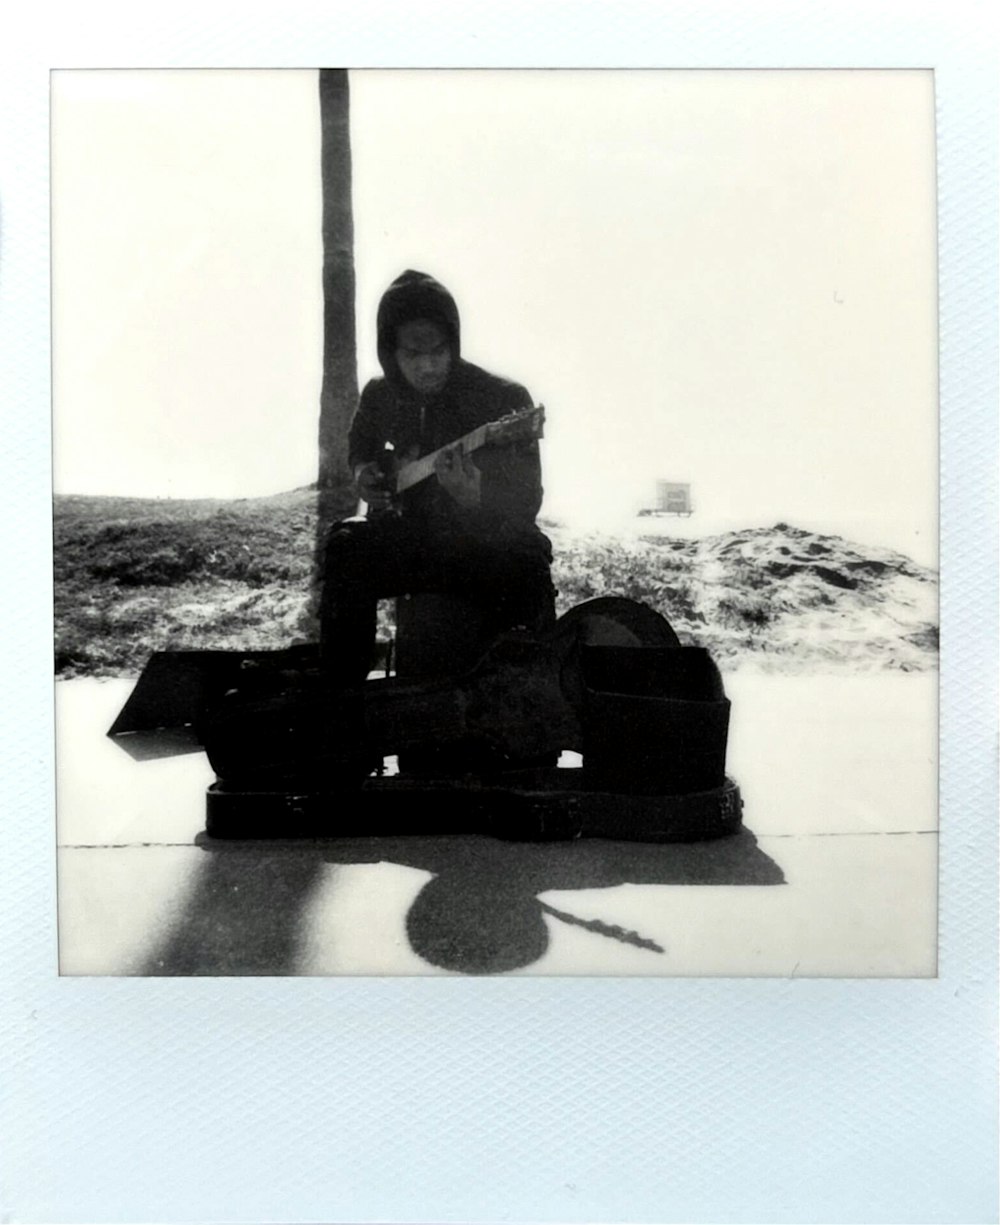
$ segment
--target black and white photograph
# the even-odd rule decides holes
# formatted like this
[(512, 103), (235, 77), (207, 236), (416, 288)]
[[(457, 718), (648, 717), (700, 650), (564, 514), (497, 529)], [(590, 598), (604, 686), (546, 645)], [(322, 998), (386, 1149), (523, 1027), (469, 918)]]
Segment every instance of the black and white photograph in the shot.
[(0, 378), (4, 390), (2, 710), (0, 1221), (310, 1223), (848, 1223), (997, 1221), (998, 270), (996, 25), (984, 0), (898, 5), (882, 0), (364, 0), (174, 0), (168, 7), (41, 0), (10, 21), (0, 51)]
[(58, 969), (61, 976), (528, 976), (929, 979), (938, 968), (938, 272), (934, 73), (926, 69), (409, 69), (67, 68), (51, 73), (52, 367)]

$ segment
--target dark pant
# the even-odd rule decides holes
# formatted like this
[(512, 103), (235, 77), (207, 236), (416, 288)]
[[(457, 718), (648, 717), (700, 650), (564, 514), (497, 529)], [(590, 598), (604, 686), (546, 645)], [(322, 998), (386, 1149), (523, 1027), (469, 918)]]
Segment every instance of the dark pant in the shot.
[(512, 534), (508, 539), (494, 541), (448, 531), (435, 532), (398, 516), (385, 516), (369, 520), (350, 520), (335, 525), (327, 540), (320, 611), (321, 649), (325, 672), (336, 684), (355, 685), (363, 682), (372, 664), (378, 599), (420, 592), (449, 592), (461, 595), (477, 604), (482, 611), (489, 637), (515, 626), (543, 629), (554, 620), (554, 595), (550, 574), (547, 540), (539, 533)]

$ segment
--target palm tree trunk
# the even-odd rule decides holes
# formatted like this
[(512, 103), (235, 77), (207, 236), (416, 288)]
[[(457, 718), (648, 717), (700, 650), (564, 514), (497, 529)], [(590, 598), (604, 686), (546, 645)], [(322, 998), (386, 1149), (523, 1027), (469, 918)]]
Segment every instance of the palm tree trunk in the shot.
[(348, 74), (346, 69), (326, 69), (319, 72), (319, 94), (321, 121), (321, 157), (323, 252), (324, 332), (323, 376), (319, 420), (319, 458), (316, 542), (312, 610), (313, 617), (322, 571), (323, 546), (331, 523), (355, 513), (357, 500), (347, 459), (348, 432), (358, 397), (355, 312), (355, 282)]

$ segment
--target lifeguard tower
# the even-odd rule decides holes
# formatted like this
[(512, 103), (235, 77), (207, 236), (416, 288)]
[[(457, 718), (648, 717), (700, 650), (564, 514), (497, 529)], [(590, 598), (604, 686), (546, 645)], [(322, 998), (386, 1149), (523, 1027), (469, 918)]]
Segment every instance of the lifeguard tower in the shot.
[(688, 517), (693, 513), (690, 484), (660, 480), (656, 480), (656, 501), (653, 507), (642, 508), (639, 512), (640, 516), (661, 516), (672, 515)]

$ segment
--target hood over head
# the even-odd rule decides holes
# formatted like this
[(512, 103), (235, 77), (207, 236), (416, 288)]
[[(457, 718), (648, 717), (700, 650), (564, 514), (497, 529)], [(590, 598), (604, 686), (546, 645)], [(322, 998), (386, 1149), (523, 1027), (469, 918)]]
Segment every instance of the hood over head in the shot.
[(377, 311), (377, 351), (379, 360), (387, 379), (397, 387), (404, 383), (395, 359), (396, 330), (402, 324), (421, 319), (431, 320), (444, 328), (451, 342), (453, 362), (460, 357), (460, 322), (457, 306), (449, 291), (429, 274), (413, 270), (407, 270), (394, 280), (382, 297)]

